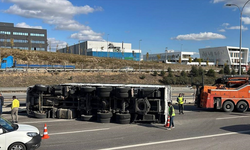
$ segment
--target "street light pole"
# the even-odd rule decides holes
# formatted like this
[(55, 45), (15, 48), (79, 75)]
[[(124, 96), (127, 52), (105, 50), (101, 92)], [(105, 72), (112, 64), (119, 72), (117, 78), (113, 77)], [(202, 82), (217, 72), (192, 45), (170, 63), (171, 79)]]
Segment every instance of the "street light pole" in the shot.
[(226, 6), (234, 6), (238, 7), (238, 8), (240, 12), (240, 46), (239, 61), (239, 75), (241, 75), (241, 58), (242, 44), (242, 14), (243, 10), (246, 5), (250, 0), (248, 0), (243, 6), (241, 10), (240, 7), (238, 5), (234, 4), (226, 4)]
[(140, 43), (142, 40), (139, 40), (139, 70), (140, 68), (140, 64), (141, 56)]

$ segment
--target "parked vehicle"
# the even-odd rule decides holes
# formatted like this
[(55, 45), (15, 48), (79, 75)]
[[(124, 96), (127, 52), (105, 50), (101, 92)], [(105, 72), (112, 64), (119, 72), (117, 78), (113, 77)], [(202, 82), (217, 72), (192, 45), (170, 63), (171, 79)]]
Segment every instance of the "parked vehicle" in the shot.
[(212, 86), (208, 86), (203, 84), (199, 85), (196, 85), (197, 89), (196, 94), (196, 98), (195, 102), (198, 107), (203, 108), (208, 108), (221, 109), (226, 112), (230, 112), (234, 110), (236, 108), (237, 111), (242, 112), (246, 112), (250, 105), (250, 92), (249, 76), (225, 76), (216, 80), (216, 84)]
[(14, 62), (13, 56), (8, 56), (7, 58), (3, 58), (1, 62), (1, 69), (12, 68), (44, 68), (57, 69), (62, 68), (71, 69), (75, 69), (75, 66), (71, 65), (46, 65), (30, 64), (17, 64), (15, 60)]
[(39, 147), (40, 147), (41, 139), (41, 135), (40, 137), (39, 130), (35, 127), (30, 125), (20, 124), (13, 124), (8, 121), (2, 117), (0, 117), (0, 149), (3, 150), (17, 150), (15, 149), (22, 150), (33, 150)]
[(166, 102), (171, 101), (171, 86), (155, 85), (143, 85), (131, 84), (127, 85), (123, 84), (85, 84), (69, 83), (71, 84), (51, 85), (37, 85), (28, 88), (26, 104), (28, 116), (39, 118), (65, 118), (69, 119), (74, 118), (80, 118), (85, 121), (94, 120), (102, 123), (115, 122), (123, 124), (127, 124), (133, 122), (143, 121), (154, 122), (164, 122), (168, 107)]

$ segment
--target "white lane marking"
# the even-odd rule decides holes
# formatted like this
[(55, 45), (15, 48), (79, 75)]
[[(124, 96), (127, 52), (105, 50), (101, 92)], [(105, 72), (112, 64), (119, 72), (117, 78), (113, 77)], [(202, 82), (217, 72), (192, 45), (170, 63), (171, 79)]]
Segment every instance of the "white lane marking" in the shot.
[(46, 120), (40, 121), (26, 122), (19, 122), (22, 123), (35, 123), (33, 124), (37, 123), (41, 123), (46, 122), (44, 123), (51, 122), (60, 122), (73, 121), (69, 119), (70, 120), (64, 120), (60, 119), (58, 120)]
[(234, 117), (228, 117), (220, 118), (216, 118), (216, 120), (220, 120), (229, 119), (234, 119), (241, 118), (250, 117), (250, 116), (236, 116)]
[(56, 133), (52, 133), (48, 135), (56, 135), (69, 134), (79, 133), (88, 132), (101, 131), (108, 130), (111, 128), (104, 128), (100, 129), (96, 129), (86, 130), (76, 131), (66, 132)]
[(100, 149), (98, 150), (116, 150), (121, 149), (132, 148), (146, 146), (161, 144), (170, 143), (184, 141), (192, 140), (201, 139), (215, 137), (223, 136), (228, 135), (232, 135), (246, 133), (250, 132), (250, 130), (246, 130), (246, 131), (233, 132), (227, 133), (218, 134), (203, 136), (195, 137), (187, 138), (177, 139), (164, 141), (154, 142), (146, 143), (138, 144), (123, 146), (110, 148)]

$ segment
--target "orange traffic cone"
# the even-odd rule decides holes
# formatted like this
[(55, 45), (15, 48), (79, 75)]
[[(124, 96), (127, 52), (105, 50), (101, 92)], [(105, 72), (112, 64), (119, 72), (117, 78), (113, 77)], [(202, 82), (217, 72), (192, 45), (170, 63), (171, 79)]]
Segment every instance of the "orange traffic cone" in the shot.
[(49, 139), (48, 131), (47, 130), (47, 126), (45, 122), (44, 129), (44, 133), (42, 139)]
[(165, 125), (165, 127), (169, 128), (170, 126), (170, 117), (168, 115), (167, 121)]

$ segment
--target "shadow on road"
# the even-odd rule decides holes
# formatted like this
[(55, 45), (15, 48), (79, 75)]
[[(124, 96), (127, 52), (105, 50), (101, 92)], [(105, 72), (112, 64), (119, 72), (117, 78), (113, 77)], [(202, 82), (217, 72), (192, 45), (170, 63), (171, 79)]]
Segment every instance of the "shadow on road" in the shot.
[(237, 132), (243, 134), (250, 134), (250, 124), (246, 124), (242, 125), (235, 125), (223, 127), (220, 129), (232, 132)]

